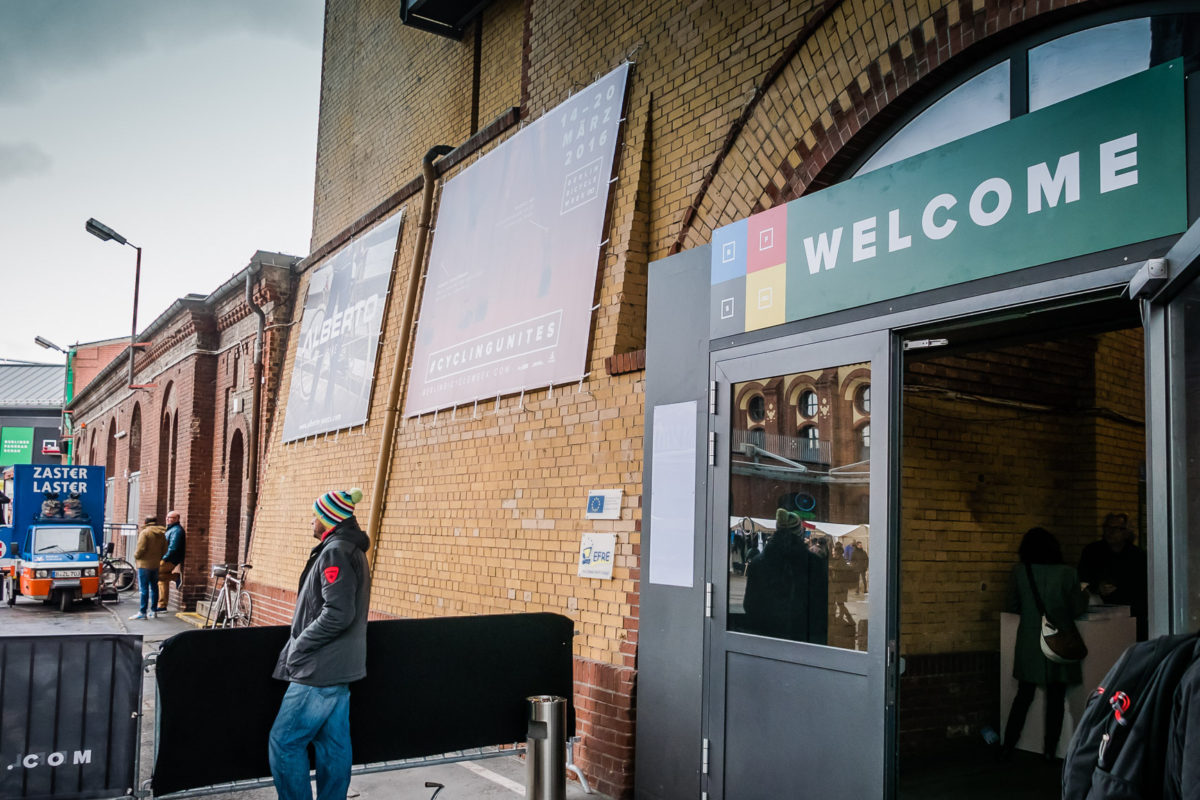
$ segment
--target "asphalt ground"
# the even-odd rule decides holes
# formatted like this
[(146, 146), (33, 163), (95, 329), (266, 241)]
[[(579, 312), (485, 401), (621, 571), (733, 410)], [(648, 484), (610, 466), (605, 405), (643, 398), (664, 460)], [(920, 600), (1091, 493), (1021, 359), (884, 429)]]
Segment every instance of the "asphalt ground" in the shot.
[[(352, 779), (349, 797), (361, 800), (424, 800), (432, 797), (434, 789), (425, 787), (426, 781), (443, 784), (436, 800), (465, 800), (469, 798), (521, 798), (525, 792), (525, 762), (520, 756), (503, 756), (475, 761), (427, 765), (356, 775)], [(143, 656), (156, 651), (162, 642), (175, 634), (198, 627), (197, 618), (186, 615), (163, 615), (155, 619), (130, 620), (138, 612), (136, 591), (121, 596), (120, 601), (99, 606), (89, 602), (78, 603), (66, 614), (40, 602), (19, 598), (15, 606), (0, 604), (0, 636), (125, 633), (143, 636)], [(143, 782), (152, 775), (154, 735), (153, 726), (147, 723), (155, 718), (153, 672), (144, 677), (140, 775)], [(277, 794), (269, 784), (258, 788), (248, 787), (214, 792), (204, 797), (233, 800), (273, 800)], [(585, 793), (579, 783), (568, 779), (566, 798), (606, 800), (605, 795)]]

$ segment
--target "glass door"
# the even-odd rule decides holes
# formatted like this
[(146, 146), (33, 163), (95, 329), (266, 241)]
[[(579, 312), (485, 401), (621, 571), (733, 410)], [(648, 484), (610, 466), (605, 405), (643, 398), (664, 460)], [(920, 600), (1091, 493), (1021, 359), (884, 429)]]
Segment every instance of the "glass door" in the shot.
[(888, 333), (883, 332), (714, 361), (716, 397), (709, 566), (712, 602), (707, 637), (709, 683), (707, 688), (708, 796), (715, 798), (775, 798), (808, 796), (819, 786), (823, 797), (883, 797), (889, 711), (888, 598), (890, 507), (888, 500), (890, 361)]

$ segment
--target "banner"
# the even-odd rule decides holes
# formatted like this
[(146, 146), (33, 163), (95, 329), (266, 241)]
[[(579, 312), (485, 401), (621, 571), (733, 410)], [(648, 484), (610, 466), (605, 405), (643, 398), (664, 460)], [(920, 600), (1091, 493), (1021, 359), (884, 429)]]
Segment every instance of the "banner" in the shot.
[(142, 704), (142, 640), (140, 636), (105, 634), (84, 635), (0, 636), (0, 797), (30, 800), (79, 800), (133, 796), (138, 784), (136, 772)]
[(580, 380), (585, 371), (598, 262), (629, 67), (626, 63), (520, 131), (449, 182), (443, 189), (424, 289), (404, 413), (409, 416), (510, 393)]
[(711, 260), (710, 335), (715, 339), (1182, 232), (1187, 226), (1183, 61), (1176, 60), (717, 229), (713, 234)]
[(5, 427), (0, 432), (0, 466), (6, 466), (31, 463), (33, 454), (34, 427)]
[[(527, 696), (547, 694), (568, 698), (567, 737), (574, 733), (572, 619), (556, 614), (530, 613), (463, 617), (370, 621), (367, 626), (367, 677), (351, 685), (350, 717), (353, 764), (371, 764), (444, 754), (524, 741), (528, 729)], [(270, 777), (267, 740), (288, 683), (271, 678), (280, 651), (288, 639), (288, 626), (185, 631), (163, 642), (156, 667), (159, 702), (157, 748), (152, 783), (154, 796), (235, 781)], [(236, 697), (236, 724), (218, 710), (226, 707)]]
[(285, 414), (283, 437), (286, 442), (362, 424), (367, 420), (380, 333), (403, 213), (403, 209), (342, 248), (310, 276)]

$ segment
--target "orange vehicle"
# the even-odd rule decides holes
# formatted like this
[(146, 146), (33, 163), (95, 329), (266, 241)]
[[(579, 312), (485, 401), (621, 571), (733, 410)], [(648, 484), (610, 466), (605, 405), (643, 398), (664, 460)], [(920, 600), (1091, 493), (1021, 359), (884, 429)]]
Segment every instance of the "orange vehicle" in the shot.
[(0, 527), (0, 572), (3, 576), (5, 596), (11, 606), (19, 595), (56, 604), (65, 612), (77, 600), (98, 599), (100, 595), (101, 560), (99, 555), (103, 537), (104, 467), (49, 465), (16, 465), (13, 469), (12, 527)]

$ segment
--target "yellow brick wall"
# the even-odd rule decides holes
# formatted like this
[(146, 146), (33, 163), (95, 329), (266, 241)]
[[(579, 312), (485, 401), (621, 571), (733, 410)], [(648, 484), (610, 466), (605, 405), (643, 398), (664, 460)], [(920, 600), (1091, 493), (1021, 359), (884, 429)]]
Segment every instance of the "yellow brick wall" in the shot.
[[(604, 372), (604, 358), (644, 346), (645, 264), (666, 255), (679, 235), (688, 247), (708, 242), (712, 230), (774, 203), (770, 189), (803, 190), (790, 175), (818, 157), (807, 150), (838, 150), (854, 131), (838, 120), (872, 84), (872, 67), (888, 80), (943, 27), (986, 8), (983, 0), (847, 0), (829, 10), (824, 3), (664, 2), (650, 4), (500, 0), (483, 14), (480, 124), (525, 97), (522, 118), (533, 120), (629, 57), (635, 61), (600, 273), (588, 377), (581, 385), (479, 403), (473, 420), (468, 408), (400, 423), (382, 533), (376, 611), (415, 615), (546, 609), (567, 613), (578, 621), (577, 656), (632, 666), (634, 649), (623, 645), (625, 632), (635, 630), (641, 495), (643, 399), (641, 373), (610, 377)], [(316, 249), (419, 174), (420, 157), (435, 143), (459, 144), (469, 137), (474, 46), (471, 30), (459, 43), (401, 26), (397, 6), (388, 0), (329, 0), (312, 241)], [(255, 548), (256, 578), (270, 587), (291, 588), (307, 550), (306, 523), (313, 497), (331, 487), (368, 486), (376, 458), (384, 398), (398, 341), (399, 302), (389, 302), (370, 414), (365, 428), (284, 446), (279, 425), (272, 426)], [(573, 577), (580, 532), (607, 529), (582, 519), (587, 488), (624, 488), (616, 578), (603, 583)], [(967, 553), (976, 535), (997, 536), (996, 525), (949, 518), (935, 507), (921, 510), (923, 529), (966, 537), (951, 549)], [(400, 244), (393, 300), (402, 295), (413, 256), (417, 202), (412, 198)], [(753, 100), (753, 110), (696, 209), (694, 222), (688, 212), (734, 123)], [(1047, 4), (1013, 3), (1009, 17), (980, 24), (980, 40), (1021, 19), (1073, 3), (1063, 0)], [(756, 101), (756, 88), (812, 19), (823, 20)], [(968, 436), (973, 451), (953, 454), (965, 463), (986, 458), (986, 448)], [(900, 90), (933, 67), (918, 59)], [(994, 475), (1018, 458), (1020, 450), (1013, 441)], [(283, 370), (285, 392), (296, 345), (292, 335)], [(1112, 447), (1125, 448), (1128, 431), (1119, 426)], [(971, 489), (977, 493), (1008, 491), (1002, 485)], [(1130, 502), (1126, 492), (1103, 504)]]

